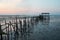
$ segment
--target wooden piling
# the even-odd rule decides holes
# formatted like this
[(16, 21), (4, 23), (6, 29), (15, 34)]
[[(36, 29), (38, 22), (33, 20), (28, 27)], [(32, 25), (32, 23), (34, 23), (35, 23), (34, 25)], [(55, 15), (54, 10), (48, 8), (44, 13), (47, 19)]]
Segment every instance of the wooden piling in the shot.
[(0, 25), (0, 34), (1, 40), (3, 40), (2, 34), (1, 23)]
[(22, 30), (22, 22), (23, 21), (19, 20), (20, 28), (20, 33)]
[[(12, 25), (11, 21), (9, 21), (10, 29), (11, 33), (12, 31), (11, 25)], [(12, 40), (12, 32), (11, 34), (11, 40)]]
[(17, 16), (16, 19), (16, 34), (18, 35), (19, 34), (18, 31), (18, 27)]
[(8, 24), (8, 35), (7, 36), (8, 40), (9, 40), (9, 22)]

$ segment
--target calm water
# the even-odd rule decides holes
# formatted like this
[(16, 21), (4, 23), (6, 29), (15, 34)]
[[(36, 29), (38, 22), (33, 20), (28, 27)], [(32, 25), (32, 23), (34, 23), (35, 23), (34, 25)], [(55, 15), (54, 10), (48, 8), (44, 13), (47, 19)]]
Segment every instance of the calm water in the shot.
[[(54, 16), (50, 16), (50, 20), (46, 20), (45, 22), (45, 20), (33, 23), (35, 24), (33, 25), (34, 24), (29, 25), (28, 32), (28, 33), (24, 31), (25, 32), (20, 32), (20, 34), (18, 35), (13, 36), (13, 40), (60, 40), (60, 16), (56, 15)], [(10, 40), (11, 40), (11, 39), (10, 38)]]
[[(40, 22), (36, 25), (38, 26), (35, 26), (34, 33), (31, 39), (31, 40), (35, 39), (33, 40), (60, 40), (60, 16), (56, 15), (54, 16), (50, 16), (50, 21), (48, 22)], [(48, 23), (48, 24), (47, 25), (47, 23)]]
[[(50, 20), (46, 22), (42, 21), (41, 21), (35, 24), (38, 24), (31, 27), (33, 28), (31, 29), (32, 31), (33, 32), (29, 34), (28, 40), (60, 40), (60, 16), (56, 15), (54, 16), (50, 16)], [(24, 37), (23, 39), (25, 40)], [(27, 35), (26, 34), (26, 36), (27, 36)]]

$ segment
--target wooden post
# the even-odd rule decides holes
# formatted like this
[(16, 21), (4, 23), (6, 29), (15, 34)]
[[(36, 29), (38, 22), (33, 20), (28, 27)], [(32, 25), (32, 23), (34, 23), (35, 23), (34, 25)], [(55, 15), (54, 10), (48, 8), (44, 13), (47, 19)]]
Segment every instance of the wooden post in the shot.
[[(11, 33), (12, 31), (11, 25), (12, 25), (11, 21), (9, 21), (10, 25), (10, 29)], [(12, 32), (11, 34), (11, 40), (12, 40)]]
[(9, 22), (8, 24), (8, 36), (7, 34), (8, 40), (9, 40)]
[[(7, 29), (7, 25), (6, 28), (6, 34), (8, 32)], [(5, 39), (7, 40), (7, 36)]]
[(6, 19), (5, 21), (5, 26), (6, 24)]
[(20, 31), (22, 31), (22, 22), (23, 21), (19, 20), (20, 27)]
[(18, 27), (17, 16), (16, 19), (16, 33), (18, 36)]
[(24, 22), (23, 29), (24, 34), (26, 32), (26, 17), (24, 18), (25, 20), (22, 22)]
[(3, 40), (2, 34), (1, 23), (0, 25), (0, 34), (1, 40)]

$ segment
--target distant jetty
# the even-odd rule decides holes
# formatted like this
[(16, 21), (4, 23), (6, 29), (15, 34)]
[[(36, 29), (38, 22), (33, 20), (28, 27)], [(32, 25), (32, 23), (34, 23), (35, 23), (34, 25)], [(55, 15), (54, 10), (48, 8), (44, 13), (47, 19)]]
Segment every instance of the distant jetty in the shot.
[(43, 13), (40, 15), (40, 19), (47, 20), (45, 19), (50, 19), (50, 15), (49, 14), (51, 13)]
[(50, 18), (50, 13), (40, 13), (42, 14), (36, 17), (38, 21), (39, 20), (49, 20)]

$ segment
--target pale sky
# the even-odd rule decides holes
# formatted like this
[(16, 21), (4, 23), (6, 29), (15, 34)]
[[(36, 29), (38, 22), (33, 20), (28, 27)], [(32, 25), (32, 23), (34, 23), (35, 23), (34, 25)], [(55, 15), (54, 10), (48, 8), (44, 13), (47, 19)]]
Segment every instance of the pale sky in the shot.
[(3, 14), (1, 13), (6, 14), (11, 14), (14, 13), (12, 14), (24, 13), (35, 12), (33, 13), (38, 12), (60, 12), (60, 0), (0, 0), (0, 14)]

